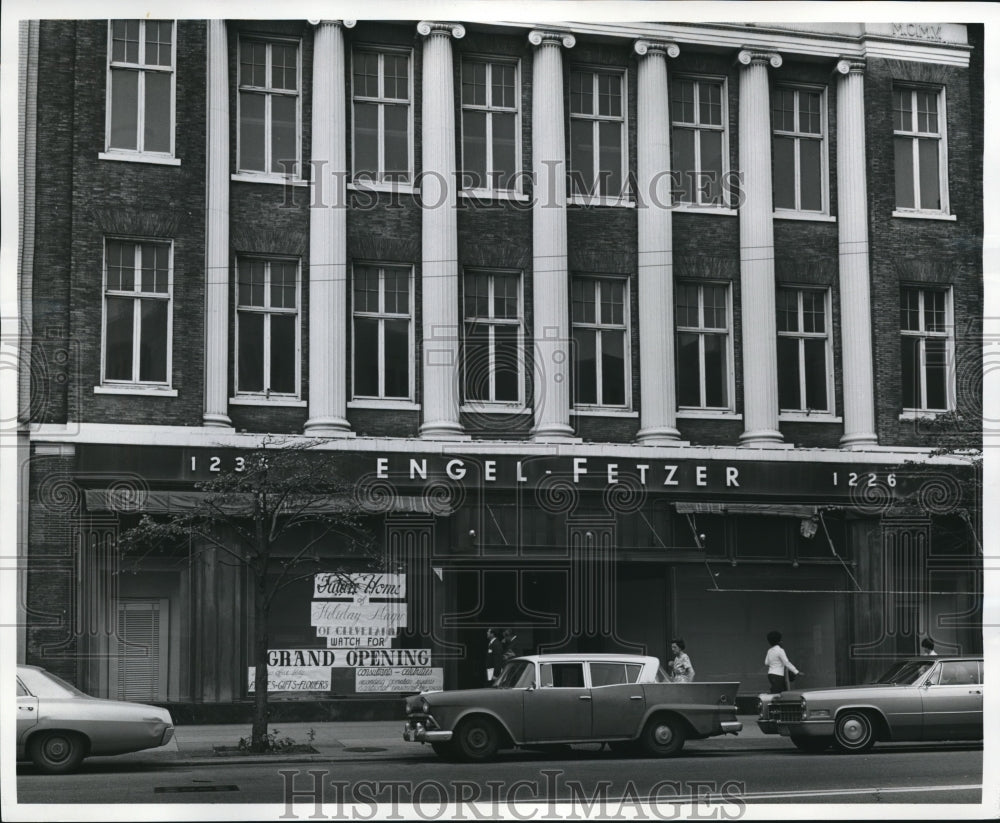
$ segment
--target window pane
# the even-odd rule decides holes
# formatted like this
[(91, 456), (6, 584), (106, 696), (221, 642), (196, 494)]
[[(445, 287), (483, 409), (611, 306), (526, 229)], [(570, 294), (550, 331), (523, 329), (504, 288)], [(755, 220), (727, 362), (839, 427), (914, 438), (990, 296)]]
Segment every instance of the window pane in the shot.
[(621, 140), (622, 124), (614, 122), (600, 122), (599, 127), (600, 155), (599, 156), (601, 180), (600, 194), (604, 196), (617, 197), (622, 193), (622, 155)]
[(492, 64), (492, 105), (497, 107), (516, 108), (517, 104), (515, 94), (516, 90), (515, 79), (515, 66), (509, 65)]
[(913, 153), (913, 139), (906, 137), (895, 137), (894, 142), (895, 193), (897, 208), (914, 208)]
[(787, 337), (779, 337), (777, 343), (778, 371), (779, 409), (786, 409), (797, 410), (801, 409), (801, 397), (799, 381), (799, 361), (798, 357), (799, 345), (799, 339)]
[(171, 75), (163, 72), (146, 72), (145, 79), (144, 147), (144, 151), (170, 152), (171, 132), (170, 114), (171, 108), (170, 95)]
[(919, 293), (917, 290), (904, 288), (901, 292), (900, 308), (901, 324), (901, 329), (916, 331), (920, 329)]
[(378, 347), (378, 319), (368, 318), (355, 317), (354, 324), (354, 397), (377, 397), (379, 393), (378, 386), (378, 372), (379, 368)]
[(798, 331), (797, 290), (778, 288), (776, 292), (777, 314), (777, 331)]
[(799, 91), (800, 108), (799, 117), (799, 131), (810, 134), (821, 134), (821, 94), (817, 92), (811, 92)]
[(497, 274), (493, 276), (494, 282), (494, 317), (505, 319), (519, 319), (518, 276), (511, 274)]
[(134, 300), (127, 298), (107, 298), (105, 377), (109, 380), (132, 380), (133, 322)]
[(516, 326), (506, 325), (494, 327), (495, 355), (494, 365), (495, 381), (495, 401), (517, 401), (519, 397), (519, 362), (518, 331)]
[(570, 80), (570, 110), (572, 114), (580, 114), (589, 115), (594, 113), (593, 96), (593, 74), (586, 72), (572, 72)]
[(384, 312), (409, 315), (409, 271), (388, 268), (385, 272), (384, 299)]
[(710, 407), (722, 407), (728, 405), (725, 336), (710, 334), (704, 336), (706, 395), (706, 404)]
[(825, 318), (825, 295), (818, 291), (804, 291), (803, 296), (803, 323), (805, 332), (825, 333), (826, 329)]
[(803, 138), (800, 142), (800, 171), (801, 193), (801, 209), (817, 211), (822, 210), (822, 183), (820, 141)]
[(721, 84), (713, 83), (699, 82), (699, 122), (704, 125), (713, 125), (717, 126), (722, 124)]
[(266, 86), (266, 59), (267, 45), (261, 42), (243, 41), (241, 47), (240, 84), (262, 88)]
[(674, 122), (694, 123), (694, 81), (688, 80), (675, 80), (672, 84), (672, 118)]
[(619, 324), (624, 322), (624, 308), (623, 304), (624, 294), (624, 287), (622, 281), (604, 280), (601, 284), (601, 322), (605, 324), (614, 323)]
[(924, 291), (924, 329), (929, 332), (946, 332), (945, 297), (945, 293), (941, 291)]
[(694, 203), (694, 177), (693, 173), (695, 164), (694, 147), (694, 130), (682, 128), (674, 128), (672, 134), (673, 169), (677, 172), (678, 182), (681, 192), (679, 196), (681, 202)]
[(938, 156), (939, 140), (928, 138), (926, 139), (918, 139), (919, 153), (920, 197), (920, 207), (924, 209), (939, 210), (941, 207), (940, 194), (939, 161)]
[(571, 161), (570, 176), (573, 194), (587, 194), (592, 193), (593, 181), (594, 148), (593, 141), (593, 122), (588, 120), (571, 120), (570, 128), (571, 146)]
[(265, 171), (265, 95), (245, 92), (240, 92), (240, 150), (239, 169), (259, 171)]
[(264, 315), (259, 313), (239, 312), (238, 317), (239, 350), (238, 355), (238, 373), (237, 377), (239, 392), (260, 392), (264, 390), (263, 372), (264, 350)]
[(680, 333), (678, 337), (677, 350), (677, 386), (678, 402), (680, 406), (696, 407), (701, 405), (700, 394), (700, 372), (698, 342), (698, 334)]
[(893, 118), (894, 130), (901, 131), (909, 131), (912, 129), (911, 90), (907, 89), (894, 89), (893, 94)]
[(359, 178), (375, 179), (378, 171), (378, 104), (357, 103), (354, 108), (354, 131), (353, 135), (354, 175)]
[(590, 278), (578, 278), (573, 281), (573, 298), (572, 313), (574, 322), (592, 323), (596, 322), (596, 308), (595, 297), (597, 280)]
[(490, 396), (489, 327), (482, 324), (466, 324), (465, 340), (463, 344), (464, 354), (463, 358), (465, 389), (465, 396), (467, 400), (476, 401), (488, 401)]
[(386, 397), (405, 398), (409, 396), (409, 321), (401, 319), (384, 320), (385, 373), (384, 390)]
[[(112, 36), (112, 60), (120, 62), (138, 62), (138, 44), (136, 40), (138, 31), (138, 21), (113, 20), (111, 24)], [(128, 42), (131, 35), (132, 42)]]
[(469, 105), (486, 106), (486, 84), (487, 64), (476, 62), (465, 62), (462, 68), (462, 104)]
[(272, 69), (271, 88), (290, 90), (297, 90), (297, 47), (293, 45), (277, 44), (272, 44)]
[(488, 181), (486, 177), (486, 165), (487, 161), (486, 148), (486, 113), (481, 111), (471, 111), (467, 110), (462, 113), (463, 121), (463, 169), (466, 174), (465, 181), (475, 188), (488, 188)]
[(493, 133), (493, 169), (496, 188), (504, 189), (513, 188), (516, 172), (516, 134), (515, 127), (516, 117), (513, 113), (509, 114), (494, 113), (492, 117)]
[(805, 354), (806, 406), (811, 410), (824, 411), (828, 410), (827, 393), (826, 352), (826, 341), (819, 339), (804, 340)]
[(596, 330), (577, 328), (573, 331), (574, 339), (575, 367), (574, 379), (575, 395), (575, 402), (579, 404), (594, 404), (598, 403), (597, 390), (596, 353)]
[(379, 308), (379, 280), (377, 270), (367, 267), (357, 266), (354, 271), (353, 295), (355, 312), (377, 312)]
[(378, 67), (379, 59), (376, 53), (355, 52), (354, 57), (354, 96), (371, 97), (378, 97)]
[(385, 74), (384, 81), (384, 96), (389, 99), (404, 100), (409, 100), (408, 63), (409, 58), (404, 55), (394, 55), (388, 54), (383, 57)]
[(625, 405), (625, 376), (624, 335), (623, 331), (606, 331), (601, 333), (602, 353), (601, 365), (602, 371), (602, 404), (607, 405)]
[(135, 255), (136, 245), (130, 242), (110, 241), (108, 245), (108, 290), (132, 291), (135, 287)]
[(274, 262), (271, 266), (271, 290), (270, 298), (272, 307), (279, 308), (296, 308), (296, 269), (295, 264)]
[(722, 205), (721, 183), (723, 166), (722, 159), (722, 131), (700, 131), (701, 147), (701, 171), (705, 173), (699, 178), (698, 185), (702, 191), (701, 202), (716, 205)]
[(946, 383), (947, 379), (947, 351), (946, 340), (935, 338), (925, 340), (926, 381), (927, 409), (947, 409)]
[(296, 116), (297, 98), (289, 96), (271, 95), (271, 113), (272, 117), (271, 172), (281, 174), (292, 174), (296, 171), (297, 153), (296, 126)]
[(917, 337), (903, 336), (901, 342), (902, 394), (903, 408), (921, 408), (921, 391), (919, 357), (919, 342)]
[(489, 315), (488, 295), (489, 283), (488, 275), (480, 273), (466, 275), (464, 292), (465, 318), (483, 318)]
[(111, 125), (110, 148), (134, 150), (138, 148), (138, 71), (114, 69), (111, 73)]
[(796, 209), (794, 153), (795, 139), (775, 136), (773, 140), (773, 159), (772, 168), (774, 208), (789, 209)]
[(270, 315), (270, 389), (274, 392), (293, 394), (295, 390), (295, 329), (296, 317), (292, 315)]
[(704, 296), (704, 326), (708, 328), (723, 329), (727, 328), (727, 291), (725, 286), (704, 286), (703, 290)]
[(172, 21), (146, 21), (146, 40), (145, 61), (146, 65), (170, 66), (172, 62), (171, 48), (172, 42)]
[(393, 180), (404, 181), (408, 179), (409, 162), (408, 149), (408, 110), (407, 106), (387, 105), (384, 110), (385, 134), (385, 171), (387, 180)]

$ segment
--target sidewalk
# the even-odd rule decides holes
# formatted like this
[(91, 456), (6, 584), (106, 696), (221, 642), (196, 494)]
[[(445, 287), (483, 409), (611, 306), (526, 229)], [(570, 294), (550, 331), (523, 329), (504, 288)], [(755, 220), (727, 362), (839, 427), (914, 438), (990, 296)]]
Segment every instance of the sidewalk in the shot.
[[(114, 757), (114, 761), (165, 763), (173, 765), (261, 763), (310, 763), (343, 760), (392, 760), (400, 758), (422, 758), (435, 757), (430, 746), (407, 742), (402, 739), (403, 721), (382, 721), (295, 723), (274, 723), (268, 729), (280, 739), (290, 737), (298, 746), (309, 745), (315, 752), (295, 751), (264, 755), (217, 751), (217, 748), (235, 749), (241, 737), (250, 736), (250, 724), (184, 725), (176, 727), (174, 738), (166, 746)], [(777, 735), (765, 735), (757, 727), (755, 715), (739, 715), (744, 728), (737, 736), (727, 735), (686, 742), (685, 751), (711, 751), (783, 748), (790, 748), (790, 742)], [(599, 750), (600, 744), (580, 744), (579, 749)], [(95, 762), (105, 758), (93, 758)]]

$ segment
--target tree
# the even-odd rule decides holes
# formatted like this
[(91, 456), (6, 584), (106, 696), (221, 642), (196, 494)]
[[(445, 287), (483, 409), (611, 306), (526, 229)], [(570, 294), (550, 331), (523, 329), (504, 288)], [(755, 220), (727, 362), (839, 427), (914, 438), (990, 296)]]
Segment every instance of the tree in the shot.
[(332, 544), (336, 543), (338, 558), (346, 554), (364, 559), (370, 568), (378, 565), (373, 536), (363, 524), (364, 511), (357, 503), (349, 485), (337, 474), (335, 454), (314, 451), (311, 445), (265, 444), (261, 448), (242, 453), (240, 467), (195, 484), (201, 494), (188, 510), (154, 518), (145, 514), (137, 525), (125, 531), (119, 540), (123, 553), (141, 563), (141, 558), (165, 545), (174, 545), (196, 537), (198, 545), (214, 547), (249, 571), (253, 587), (255, 680), (251, 751), (267, 751), (269, 618), (274, 598), (283, 588), (323, 571), (344, 574), (343, 568), (329, 568)]

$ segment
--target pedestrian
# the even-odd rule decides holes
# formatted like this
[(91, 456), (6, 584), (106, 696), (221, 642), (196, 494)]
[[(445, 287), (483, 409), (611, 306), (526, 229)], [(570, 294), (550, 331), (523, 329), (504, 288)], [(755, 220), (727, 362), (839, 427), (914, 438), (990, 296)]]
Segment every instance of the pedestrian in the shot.
[(673, 656), (669, 664), (669, 673), (673, 682), (692, 682), (695, 673), (689, 656), (685, 651), (686, 646), (684, 640), (680, 638), (674, 638), (671, 644), (671, 651)]
[(784, 650), (780, 645), (782, 634), (777, 631), (772, 631), (767, 634), (767, 640), (769, 647), (765, 659), (770, 687), (770, 693), (779, 694), (790, 686), (791, 680), (803, 674), (789, 660)]
[(517, 637), (510, 628), (505, 628), (502, 632), (501, 640), (503, 659), (505, 662), (517, 656), (517, 652), (514, 644)]
[(486, 633), (488, 642), (487, 653), (487, 685), (494, 684), (500, 673), (503, 663), (503, 651), (501, 639), (497, 630), (493, 628), (489, 628)]
[(921, 656), (937, 656), (934, 642), (929, 638), (924, 638), (921, 642)]

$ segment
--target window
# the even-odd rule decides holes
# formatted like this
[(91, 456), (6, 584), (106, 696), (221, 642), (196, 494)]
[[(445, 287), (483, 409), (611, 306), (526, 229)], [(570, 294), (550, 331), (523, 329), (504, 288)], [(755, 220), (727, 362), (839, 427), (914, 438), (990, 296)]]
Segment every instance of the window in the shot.
[(693, 205), (725, 207), (722, 188), (723, 176), (728, 167), (728, 154), (725, 125), (726, 121), (725, 82), (721, 80), (700, 79), (678, 77), (671, 83), (672, 148), (673, 168), (678, 177), (679, 202)]
[(772, 160), (774, 208), (780, 210), (826, 212), (825, 97), (823, 91), (778, 86), (772, 96), (772, 118), (773, 140)]
[(540, 668), (541, 687), (574, 688), (584, 688), (583, 663), (541, 663)]
[(109, 26), (109, 73), (107, 87), (106, 146), (107, 151), (174, 156), (174, 21), (140, 20), (111, 20)]
[(896, 206), (899, 210), (947, 212), (944, 98), (944, 90), (915, 87), (893, 86), (893, 112)]
[(829, 382), (832, 371), (829, 366), (831, 357), (827, 303), (827, 292), (823, 290), (779, 287), (776, 291), (777, 307), (777, 343), (779, 403), (781, 411), (829, 412), (832, 393)]
[(239, 48), (239, 99), (238, 171), (291, 177), (298, 174), (300, 155), (299, 141), (300, 93), (299, 43), (292, 41), (267, 41), (242, 39)]
[(901, 292), (900, 316), (901, 320), (901, 353), (903, 408), (909, 410), (944, 411), (952, 408), (951, 366), (952, 332), (950, 294), (947, 289), (939, 288), (904, 287)]
[(468, 272), (464, 279), (464, 393), (466, 401), (488, 403), (515, 403), (521, 401), (523, 360), (521, 353), (523, 341), (520, 277), (517, 273), (497, 272)]
[(300, 373), (299, 269), (297, 261), (272, 259), (242, 258), (238, 260), (236, 347), (237, 352), (236, 393), (297, 398)]
[(728, 301), (728, 286), (723, 284), (679, 283), (675, 291), (677, 339), (677, 391), (679, 407), (728, 410), (730, 406), (730, 315)]
[(353, 396), (357, 398), (380, 399), (410, 399), (412, 395), (412, 305), (411, 270), (407, 266), (354, 265), (353, 285)]
[(104, 340), (103, 383), (147, 384), (167, 386), (170, 381), (172, 250), (170, 243), (161, 242), (108, 239), (105, 246), (104, 309)]
[(572, 314), (574, 349), (574, 401), (576, 405), (613, 406), (624, 407), (628, 405), (627, 330), (627, 280), (581, 276), (574, 278), (572, 285)]
[(571, 193), (577, 195), (619, 198), (622, 194), (625, 171), (625, 125), (624, 74), (619, 72), (574, 70), (570, 76), (570, 166), (569, 170)]
[(411, 91), (408, 53), (382, 52), (359, 50), (353, 56), (353, 162), (354, 178), (377, 182), (407, 182), (411, 181), (412, 149), (410, 133), (410, 109)]
[(518, 120), (519, 99), (516, 63), (467, 59), (462, 64), (462, 152), (463, 188), (493, 190), (516, 190), (519, 167)]

